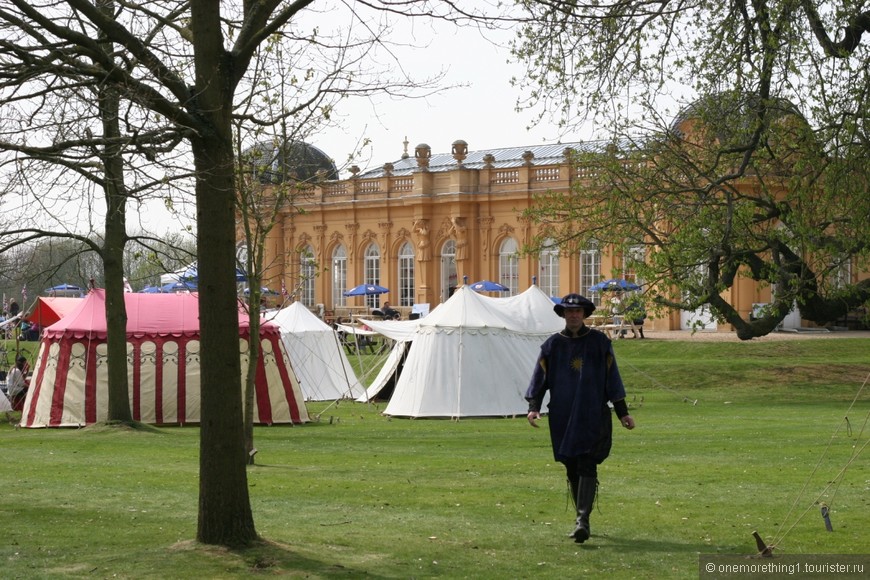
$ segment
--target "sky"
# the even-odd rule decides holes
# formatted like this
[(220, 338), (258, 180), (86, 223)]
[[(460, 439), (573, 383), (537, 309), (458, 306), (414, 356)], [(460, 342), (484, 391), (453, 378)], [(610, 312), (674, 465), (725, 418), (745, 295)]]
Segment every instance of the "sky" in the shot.
[[(449, 87), (429, 97), (403, 100), (382, 98), (373, 104), (367, 100), (344, 101), (337, 113), (343, 117), (342, 126), (312, 136), (306, 140), (334, 159), (343, 179), (349, 177), (347, 158), (363, 137), (370, 139), (371, 144), (355, 162), (363, 170), (379, 167), (402, 157), (407, 138), (409, 155), (413, 155), (415, 146), (423, 142), (430, 146), (433, 154), (449, 153), (453, 142), (460, 139), (467, 142), (470, 151), (506, 147), (518, 147), (587, 139), (590, 135), (567, 134), (560, 139), (559, 129), (548, 119), (527, 130), (536, 117), (534, 112), (517, 112), (515, 108), (520, 92), (510, 84), (510, 78), (522, 76), (523, 68), (516, 64), (508, 64), (509, 53), (506, 48), (496, 46), (473, 28), (457, 28), (444, 24), (433, 31), (419, 28), (413, 32), (415, 44), (424, 48), (398, 50), (397, 54), (406, 68), (423, 78), (445, 71), (442, 86)], [(159, 203), (149, 205), (142, 218), (147, 226), (176, 231), (180, 228)], [(489, 39), (504, 42), (509, 38), (508, 33), (487, 32)]]
[(554, 125), (540, 124), (527, 132), (526, 128), (534, 119), (534, 113), (514, 111), (519, 93), (510, 83), (511, 76), (521, 76), (523, 67), (507, 63), (508, 51), (490, 44), (473, 28), (439, 34), (432, 39), (432, 44), (422, 51), (409, 51), (405, 57), (411, 70), (436, 73), (443, 68), (446, 72), (444, 85), (453, 87), (424, 99), (382, 102), (378, 108), (378, 117), (373, 116), (370, 105), (362, 103), (349, 103), (350, 116), (344, 130), (335, 130), (311, 138), (312, 143), (337, 160), (342, 160), (362, 133), (372, 140), (370, 161), (362, 160), (357, 164), (364, 170), (399, 159), (403, 151), (403, 142), (407, 136), (409, 153), (413, 155), (415, 145), (425, 143), (431, 147), (433, 154), (450, 152), (452, 143), (459, 139), (466, 141), (470, 150), (551, 143), (559, 140), (558, 131)]

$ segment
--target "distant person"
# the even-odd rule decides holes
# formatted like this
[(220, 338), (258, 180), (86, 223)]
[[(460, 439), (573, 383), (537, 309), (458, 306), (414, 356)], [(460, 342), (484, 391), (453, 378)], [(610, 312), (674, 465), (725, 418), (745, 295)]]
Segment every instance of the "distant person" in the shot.
[(16, 300), (12, 299), (9, 304), (8, 307), (9, 318), (15, 317), (20, 311), (20, 307)]
[[(625, 308), (624, 316), (630, 320), (637, 330), (640, 339), (644, 338), (643, 328), (647, 314), (644, 298), (641, 294), (635, 293), (631, 293), (622, 301)], [(624, 329), (621, 335), (625, 335)]]
[(549, 337), (543, 344), (525, 397), (529, 403), (527, 421), (536, 428), (545, 395), (549, 390), (550, 400), (548, 405), (550, 436), (555, 460), (564, 464), (576, 511), (575, 530), (569, 535), (578, 543), (584, 543), (591, 535), (589, 520), (597, 491), (598, 479), (597, 467), (608, 457), (612, 444), (612, 420), (609, 401), (623, 426), (630, 431), (636, 424), (628, 411), (623, 384), (617, 366), (611, 340), (601, 332), (585, 325), (585, 320), (595, 309), (593, 302), (578, 294), (567, 294), (553, 310), (567, 321), (565, 329)]
[(8, 397), (12, 406), (14, 411), (22, 411), (28, 388), (27, 375), (27, 360), (24, 356), (20, 356), (16, 359), (16, 363), (7, 375), (7, 391)]
[(401, 317), (401, 313), (397, 310), (391, 307), (389, 302), (385, 301), (381, 310), (383, 314), (383, 318), (386, 320), (399, 320)]

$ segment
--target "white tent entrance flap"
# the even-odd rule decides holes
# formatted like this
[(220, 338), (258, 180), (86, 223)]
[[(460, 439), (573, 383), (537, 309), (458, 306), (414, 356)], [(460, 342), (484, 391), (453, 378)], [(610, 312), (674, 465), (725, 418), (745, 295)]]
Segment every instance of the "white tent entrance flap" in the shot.
[[(546, 338), (564, 327), (564, 321), (553, 312), (553, 302), (536, 285), (519, 295), (506, 298), (491, 298), (462, 287), (447, 301), (418, 321), (412, 337), (412, 344), (394, 392), (383, 414), (404, 417), (440, 417), (447, 418), (526, 415), (527, 403), (523, 397), (542, 343)], [(390, 328), (385, 322), (365, 321), (372, 329), (389, 336)]]
[(364, 389), (349, 362), (336, 333), (331, 327), (317, 317), (300, 302), (296, 302), (278, 311), (272, 319), (280, 327), (282, 340), (287, 350), (294, 369), (299, 379), (304, 398), (310, 401), (326, 401), (361, 397), (364, 393)]

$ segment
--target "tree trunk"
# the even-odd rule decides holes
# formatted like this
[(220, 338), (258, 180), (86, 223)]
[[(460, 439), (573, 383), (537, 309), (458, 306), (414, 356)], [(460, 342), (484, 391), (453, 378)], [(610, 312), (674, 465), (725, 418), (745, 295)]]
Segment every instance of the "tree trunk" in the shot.
[[(104, 168), (104, 191), (106, 203), (105, 237), (102, 255), (106, 289), (105, 309), (107, 326), (108, 406), (107, 420), (132, 424), (128, 379), (126, 329), (127, 318), (124, 295), (124, 278), (123, 263), (126, 238), (126, 193), (119, 121), (119, 97), (117, 88), (112, 85), (101, 85), (98, 89), (98, 99), (103, 128), (103, 137), (109, 141), (102, 151), (102, 161)], [(99, 7), (111, 15), (115, 3), (111, 0), (101, 0)]]
[(201, 422), (199, 510), (197, 540), (204, 543), (231, 546), (246, 545), (257, 539), (248, 493), (243, 427), (238, 308), (235, 287), (235, 240), (234, 171), (230, 116), (232, 104), (233, 71), (229, 70), (230, 57), (224, 53), (219, 1), (214, 0), (192, 0), (191, 25), (195, 42), (196, 88), (197, 101), (193, 106), (202, 115), (203, 129), (192, 141), (197, 179), (196, 186), (200, 329), (201, 333)]

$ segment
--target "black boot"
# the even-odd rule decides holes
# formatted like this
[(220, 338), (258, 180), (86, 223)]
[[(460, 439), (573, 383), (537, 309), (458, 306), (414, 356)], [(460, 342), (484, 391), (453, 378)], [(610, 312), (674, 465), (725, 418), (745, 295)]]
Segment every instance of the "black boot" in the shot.
[(597, 478), (593, 477), (581, 477), (576, 488), (572, 484), (572, 490), (575, 494), (575, 503), (577, 516), (575, 529), (571, 535), (574, 539), (576, 543), (584, 543), (591, 535), (589, 520), (593, 508), (597, 485)]

